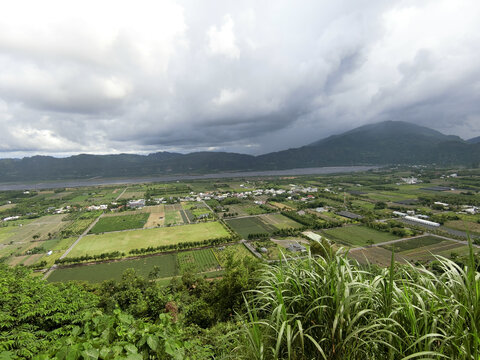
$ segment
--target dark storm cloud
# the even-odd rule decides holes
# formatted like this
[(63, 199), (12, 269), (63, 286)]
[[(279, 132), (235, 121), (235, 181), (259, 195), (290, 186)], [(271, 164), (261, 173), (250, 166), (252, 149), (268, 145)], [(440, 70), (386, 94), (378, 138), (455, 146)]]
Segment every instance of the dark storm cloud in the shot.
[(477, 68), (480, 61), (479, 25), (480, 7), (476, 1), (359, 1), (355, 2), (307, 1), (299, 3), (287, 1), (163, 1), (86, 1), (73, 5), (57, 0), (39, 2), (20, 0), (3, 7), (0, 22), (0, 150), (2, 157), (46, 153), (50, 154), (170, 151), (218, 150), (259, 153), (303, 145), (334, 133), (367, 123), (385, 120), (410, 121), (464, 137), (480, 135), (480, 74)]

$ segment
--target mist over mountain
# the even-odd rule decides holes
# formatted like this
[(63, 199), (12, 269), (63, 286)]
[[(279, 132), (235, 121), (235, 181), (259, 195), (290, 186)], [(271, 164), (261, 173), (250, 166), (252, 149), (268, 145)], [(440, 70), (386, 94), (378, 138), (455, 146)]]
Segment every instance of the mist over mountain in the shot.
[(480, 143), (480, 136), (472, 138), (466, 141), (469, 143), (472, 144)]
[(5, 182), (44, 180), (79, 179), (98, 177), (127, 177), (175, 174), (196, 174), (226, 171), (268, 170), (329, 166), (407, 164), (471, 165), (476, 166), (480, 160), (480, 141), (465, 141), (457, 136), (445, 135), (429, 128), (401, 121), (387, 121), (356, 128), (341, 134), (328, 137), (302, 147), (256, 156), (235, 153), (219, 152), (195, 152), (187, 154), (160, 152), (147, 155), (124, 154), (112, 155), (92, 155), (82, 154), (64, 158), (56, 158), (48, 156), (36, 156), (19, 159), (0, 159), (0, 181)]

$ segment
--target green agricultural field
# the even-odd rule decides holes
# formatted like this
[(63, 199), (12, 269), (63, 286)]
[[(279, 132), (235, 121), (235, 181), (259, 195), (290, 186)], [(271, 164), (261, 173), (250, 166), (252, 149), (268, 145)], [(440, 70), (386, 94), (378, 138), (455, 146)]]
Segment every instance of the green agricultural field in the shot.
[[(351, 250), (348, 255), (364, 263), (368, 262), (382, 266), (389, 266), (392, 254), (392, 250), (394, 250), (395, 258), (396, 262), (404, 263), (408, 262), (414, 264), (418, 262), (428, 262), (434, 260), (437, 255), (450, 258), (454, 255), (460, 257), (468, 256), (469, 248), (467, 246), (455, 241), (431, 235), (402, 240), (393, 244), (377, 246), (359, 250)], [(474, 248), (478, 252), (478, 248)]]
[(377, 201), (382, 201), (386, 202), (406, 200), (412, 198), (412, 194), (403, 194), (396, 192), (388, 192), (384, 191), (382, 192), (376, 192), (365, 194), (368, 198)]
[(244, 211), (250, 215), (257, 215), (267, 213), (267, 211), (259, 206), (255, 205), (256, 206), (249, 206), (244, 208)]
[(367, 201), (357, 200), (353, 200), (352, 203), (354, 207), (366, 210), (373, 210), (375, 206), (375, 204)]
[(384, 249), (391, 251), (393, 250), (397, 253), (414, 249), (421, 247), (438, 244), (446, 240), (439, 237), (426, 235), (428, 236), (423, 236), (409, 239), (391, 244), (382, 246)]
[[(465, 220), (450, 220), (452, 221), (447, 221), (444, 225), (447, 227), (461, 231), (468, 231), (473, 234), (478, 235), (480, 235), (480, 225), (477, 221)], [(480, 217), (477, 218), (480, 219)]]
[[(61, 220), (65, 219), (65, 215), (48, 215), (36, 219), (20, 220), (7, 222), (4, 227), (0, 227), (0, 257), (7, 257), (24, 255), (27, 250), (41, 246), (48, 240), (56, 237), (60, 230), (70, 222)], [(19, 259), (10, 259), (9, 261), (17, 262)]]
[(72, 222), (62, 229), (62, 234), (64, 234), (64, 236), (78, 236), (82, 234), (90, 225), (94, 220), (95, 219), (78, 219), (73, 222)]
[(368, 245), (372, 242), (376, 244), (392, 240), (398, 239), (399, 237), (387, 232), (382, 232), (362, 226), (347, 226), (343, 227), (325, 230), (322, 231), (323, 235), (328, 239), (339, 243), (344, 245), (351, 246), (364, 246)]
[(141, 214), (124, 215), (120, 216), (116, 216), (102, 217), (95, 225), (90, 231), (90, 233), (95, 234), (104, 233), (113, 231), (117, 231), (135, 229), (142, 228), (147, 221), (149, 216), (149, 213), (139, 213)]
[[(453, 240), (448, 239), (431, 235), (427, 235), (420, 237), (409, 239), (382, 247), (390, 251), (394, 249), (396, 253), (396, 256), (407, 261), (413, 262), (420, 261), (431, 261), (435, 259), (435, 255), (438, 255), (446, 257), (451, 257), (452, 253), (456, 254), (459, 256), (464, 256), (468, 254), (468, 246)], [(478, 252), (478, 247), (474, 249)]]
[(184, 224), (184, 221), (181, 212), (183, 209), (181, 204), (172, 204), (170, 205), (165, 205), (165, 222), (164, 220), (165, 225), (173, 225)]
[(153, 197), (178, 196), (188, 194), (191, 190), (190, 186), (184, 183), (170, 184), (165, 183), (163, 184), (151, 184), (147, 185), (146, 193), (150, 196)]
[(4, 227), (0, 227), (0, 244), (2, 244), (9, 241), (7, 241), (7, 240), (20, 229), (19, 228), (18, 226), (2, 226)]
[(5, 205), (1, 205), (0, 208), (0, 212), (2, 212), (2, 211), (14, 208), (17, 205), (15, 204), (3, 204)]
[(49, 216), (44, 216), (27, 223), (24, 223), (24, 225), (18, 228), (14, 235), (7, 240), (14, 241), (28, 241), (34, 238), (32, 236), (39, 235), (38, 240), (45, 240), (49, 238), (48, 233), (52, 235), (56, 233), (65, 226), (68, 222), (61, 221), (66, 215), (47, 215)]
[[(366, 264), (368, 263), (377, 265), (382, 267), (386, 267), (390, 266), (392, 253), (384, 248), (377, 246), (368, 248), (363, 248), (360, 250), (353, 250), (348, 253), (348, 257), (352, 258), (358, 261), (362, 264)], [(396, 256), (395, 260), (398, 262), (404, 263), (406, 261)]]
[(49, 277), (47, 281), (54, 282), (63, 282), (73, 280), (87, 281), (94, 283), (112, 279), (116, 280), (120, 280), (123, 273), (126, 269), (133, 268), (140, 275), (147, 277), (155, 269), (155, 275), (159, 278), (171, 277), (178, 274), (176, 254), (167, 254), (157, 256), (145, 257), (138, 259), (121, 261), (68, 268), (60, 269), (55, 270)]
[(261, 217), (262, 221), (264, 221), (272, 225), (278, 229), (293, 228), (298, 228), (302, 227), (302, 225), (291, 219), (284, 216), (280, 214), (268, 214)]
[(179, 272), (181, 273), (185, 271), (201, 272), (210, 271), (215, 269), (220, 265), (216, 258), (212, 250), (213, 249), (203, 249), (201, 250), (190, 251), (184, 252), (178, 252), (177, 257)]
[(206, 205), (202, 202), (185, 202), (183, 203), (182, 204), (182, 209), (184, 210), (180, 210), (180, 212), (185, 214), (187, 218), (191, 220), (192, 222), (195, 218), (205, 214), (211, 217), (212, 213)]
[(151, 247), (155, 247), (163, 245), (176, 244), (183, 242), (193, 242), (222, 237), (228, 237), (230, 233), (218, 222), (203, 223), (169, 227), (156, 228), (118, 232), (105, 233), (97, 235), (87, 235), (76, 245), (70, 253), (68, 257), (76, 257), (84, 255), (90, 255), (99, 254), (107, 252), (118, 251), (127, 253), (133, 249)]
[(249, 217), (237, 218), (225, 220), (228, 225), (241, 236), (246, 239), (248, 238), (248, 235), (258, 233), (272, 233), (277, 229), (272, 225), (270, 225), (262, 221), (260, 217), (254, 216)]
[(56, 251), (67, 250), (77, 239), (77, 237), (71, 237), (69, 238), (65, 238), (60, 240), (54, 244), (50, 250)]
[(287, 228), (300, 228), (302, 225), (280, 214), (268, 214), (266, 215), (254, 216), (229, 219), (225, 220), (227, 224), (231, 226), (233, 230), (247, 240), (248, 235), (258, 233), (272, 233), (277, 230)]

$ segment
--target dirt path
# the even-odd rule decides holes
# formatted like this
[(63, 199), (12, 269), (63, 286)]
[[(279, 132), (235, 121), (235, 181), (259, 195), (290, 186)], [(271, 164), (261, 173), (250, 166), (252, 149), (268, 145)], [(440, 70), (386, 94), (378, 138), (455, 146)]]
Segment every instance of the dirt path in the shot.
[(255, 248), (244, 239), (243, 239), (239, 242), (242, 243), (243, 243), (252, 254), (258, 258), (263, 261), (264, 260), (262, 256), (259, 252), (257, 252)]
[(119, 194), (115, 200), (116, 201), (117, 201), (121, 198), (128, 188), (128, 185), (122, 192), (120, 195)]

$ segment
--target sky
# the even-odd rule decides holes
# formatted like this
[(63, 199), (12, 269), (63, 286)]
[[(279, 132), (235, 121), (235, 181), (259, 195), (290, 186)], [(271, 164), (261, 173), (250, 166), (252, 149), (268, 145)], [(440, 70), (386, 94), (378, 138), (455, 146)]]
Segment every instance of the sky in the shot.
[(281, 0), (190, 0), (81, 1), (61, 0), (0, 0), (0, 158), (38, 155), (66, 156), (79, 153), (127, 153), (225, 151), (259, 154), (300, 146), (365, 124), (388, 120), (408, 121), (467, 139), (480, 135), (480, 2), (476, 0), (428, 0), (416, 1), (352, 0), (348, 1), (314, 0), (287, 1)]

